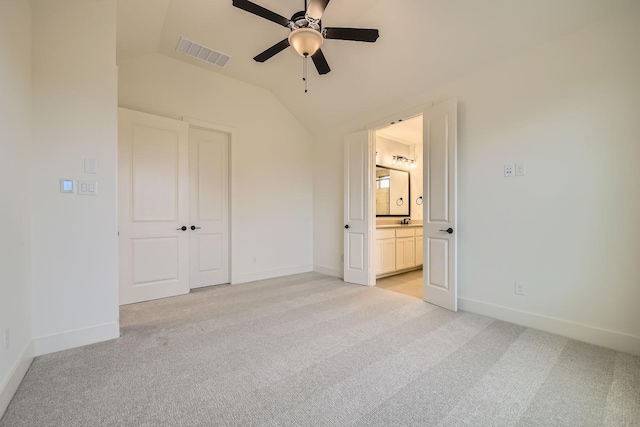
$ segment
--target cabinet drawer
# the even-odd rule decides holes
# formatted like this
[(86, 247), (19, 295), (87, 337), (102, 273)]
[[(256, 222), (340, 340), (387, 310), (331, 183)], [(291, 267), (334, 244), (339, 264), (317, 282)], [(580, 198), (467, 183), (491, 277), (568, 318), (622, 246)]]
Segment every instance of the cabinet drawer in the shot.
[(417, 228), (416, 227), (415, 233), (416, 231), (416, 236), (423, 236), (423, 228), (421, 227)]
[(376, 239), (380, 239), (395, 238), (395, 230), (393, 229), (377, 229), (375, 234), (376, 238)]
[(403, 229), (396, 229), (395, 232), (396, 232), (395, 236), (396, 238), (407, 237), (414, 237), (415, 235), (415, 229), (413, 228), (405, 228)]

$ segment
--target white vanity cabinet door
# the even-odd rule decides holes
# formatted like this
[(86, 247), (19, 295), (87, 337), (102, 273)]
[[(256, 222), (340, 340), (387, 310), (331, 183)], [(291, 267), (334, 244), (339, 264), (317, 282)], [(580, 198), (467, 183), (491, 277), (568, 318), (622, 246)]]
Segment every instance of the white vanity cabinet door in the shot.
[(423, 236), (416, 236), (415, 245), (415, 265), (418, 266), (423, 265)]
[(376, 232), (375, 256), (376, 264), (376, 275), (386, 274), (396, 270), (396, 250), (395, 231), (392, 229), (378, 229)]
[(396, 270), (396, 243), (395, 239), (384, 239), (383, 241), (382, 254), (383, 252), (382, 263), (383, 267), (382, 274), (392, 272)]
[(401, 270), (413, 267), (415, 266), (415, 237), (403, 237), (401, 238), (396, 238), (396, 270)]
[(395, 271), (396, 267), (395, 265), (396, 247), (395, 239), (377, 239), (375, 247), (376, 249), (376, 275), (386, 274)]
[(383, 251), (384, 239), (376, 239), (375, 244), (375, 271), (376, 275), (383, 274), (384, 268), (384, 262)]
[(423, 228), (416, 228), (415, 233), (416, 237), (415, 248), (415, 266), (423, 266), (423, 254), (424, 248), (423, 241)]

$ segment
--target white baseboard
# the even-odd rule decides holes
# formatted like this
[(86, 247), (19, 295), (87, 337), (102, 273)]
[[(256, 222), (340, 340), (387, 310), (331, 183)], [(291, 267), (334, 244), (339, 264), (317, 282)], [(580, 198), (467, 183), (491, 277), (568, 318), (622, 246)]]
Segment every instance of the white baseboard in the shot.
[(337, 269), (329, 267), (319, 265), (315, 264), (313, 267), (313, 271), (323, 274), (335, 277), (342, 278), (343, 278), (343, 272)]
[(280, 277), (309, 272), (313, 271), (313, 267), (310, 265), (301, 265), (303, 266), (298, 266), (272, 270), (248, 273), (238, 274), (232, 282), (232, 284), (238, 284), (279, 277)]
[(514, 309), (466, 298), (458, 298), (458, 306), (461, 310), (491, 317), (524, 326), (545, 331), (592, 344), (613, 349), (619, 351), (640, 355), (640, 337), (573, 322), (566, 320)]
[(120, 330), (118, 322), (108, 324), (100, 325), (93, 327), (37, 338), (34, 339), (35, 345), (35, 356), (39, 356), (50, 353), (56, 352), (118, 338), (120, 335)]
[(30, 366), (34, 358), (34, 343), (32, 340), (25, 348), (19, 358), (12, 367), (4, 381), (0, 385), (0, 419), (2, 417)]

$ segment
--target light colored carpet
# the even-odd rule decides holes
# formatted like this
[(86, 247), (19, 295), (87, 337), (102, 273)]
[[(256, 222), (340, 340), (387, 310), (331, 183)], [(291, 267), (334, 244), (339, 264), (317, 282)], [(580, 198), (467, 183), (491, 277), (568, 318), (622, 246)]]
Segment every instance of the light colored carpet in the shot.
[(121, 309), (122, 335), (120, 339), (36, 358), (0, 424), (4, 426), (361, 426), (635, 426), (640, 425), (640, 358), (476, 315), (445, 311), (408, 296), (380, 289), (353, 286), (315, 272), (243, 285), (208, 288), (185, 296), (128, 306)]

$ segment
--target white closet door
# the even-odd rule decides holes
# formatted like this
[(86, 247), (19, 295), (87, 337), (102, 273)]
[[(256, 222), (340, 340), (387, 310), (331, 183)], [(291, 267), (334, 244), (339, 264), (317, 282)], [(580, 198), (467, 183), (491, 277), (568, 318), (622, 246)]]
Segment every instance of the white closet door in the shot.
[(229, 269), (229, 134), (192, 128), (189, 131), (189, 151), (190, 163), (189, 168), (190, 184), (189, 223), (190, 245), (190, 287), (194, 288), (230, 282)]
[(120, 303), (126, 304), (189, 293), (188, 273), (189, 253), (188, 212), (188, 123), (125, 109), (119, 109), (119, 147), (118, 151)]

